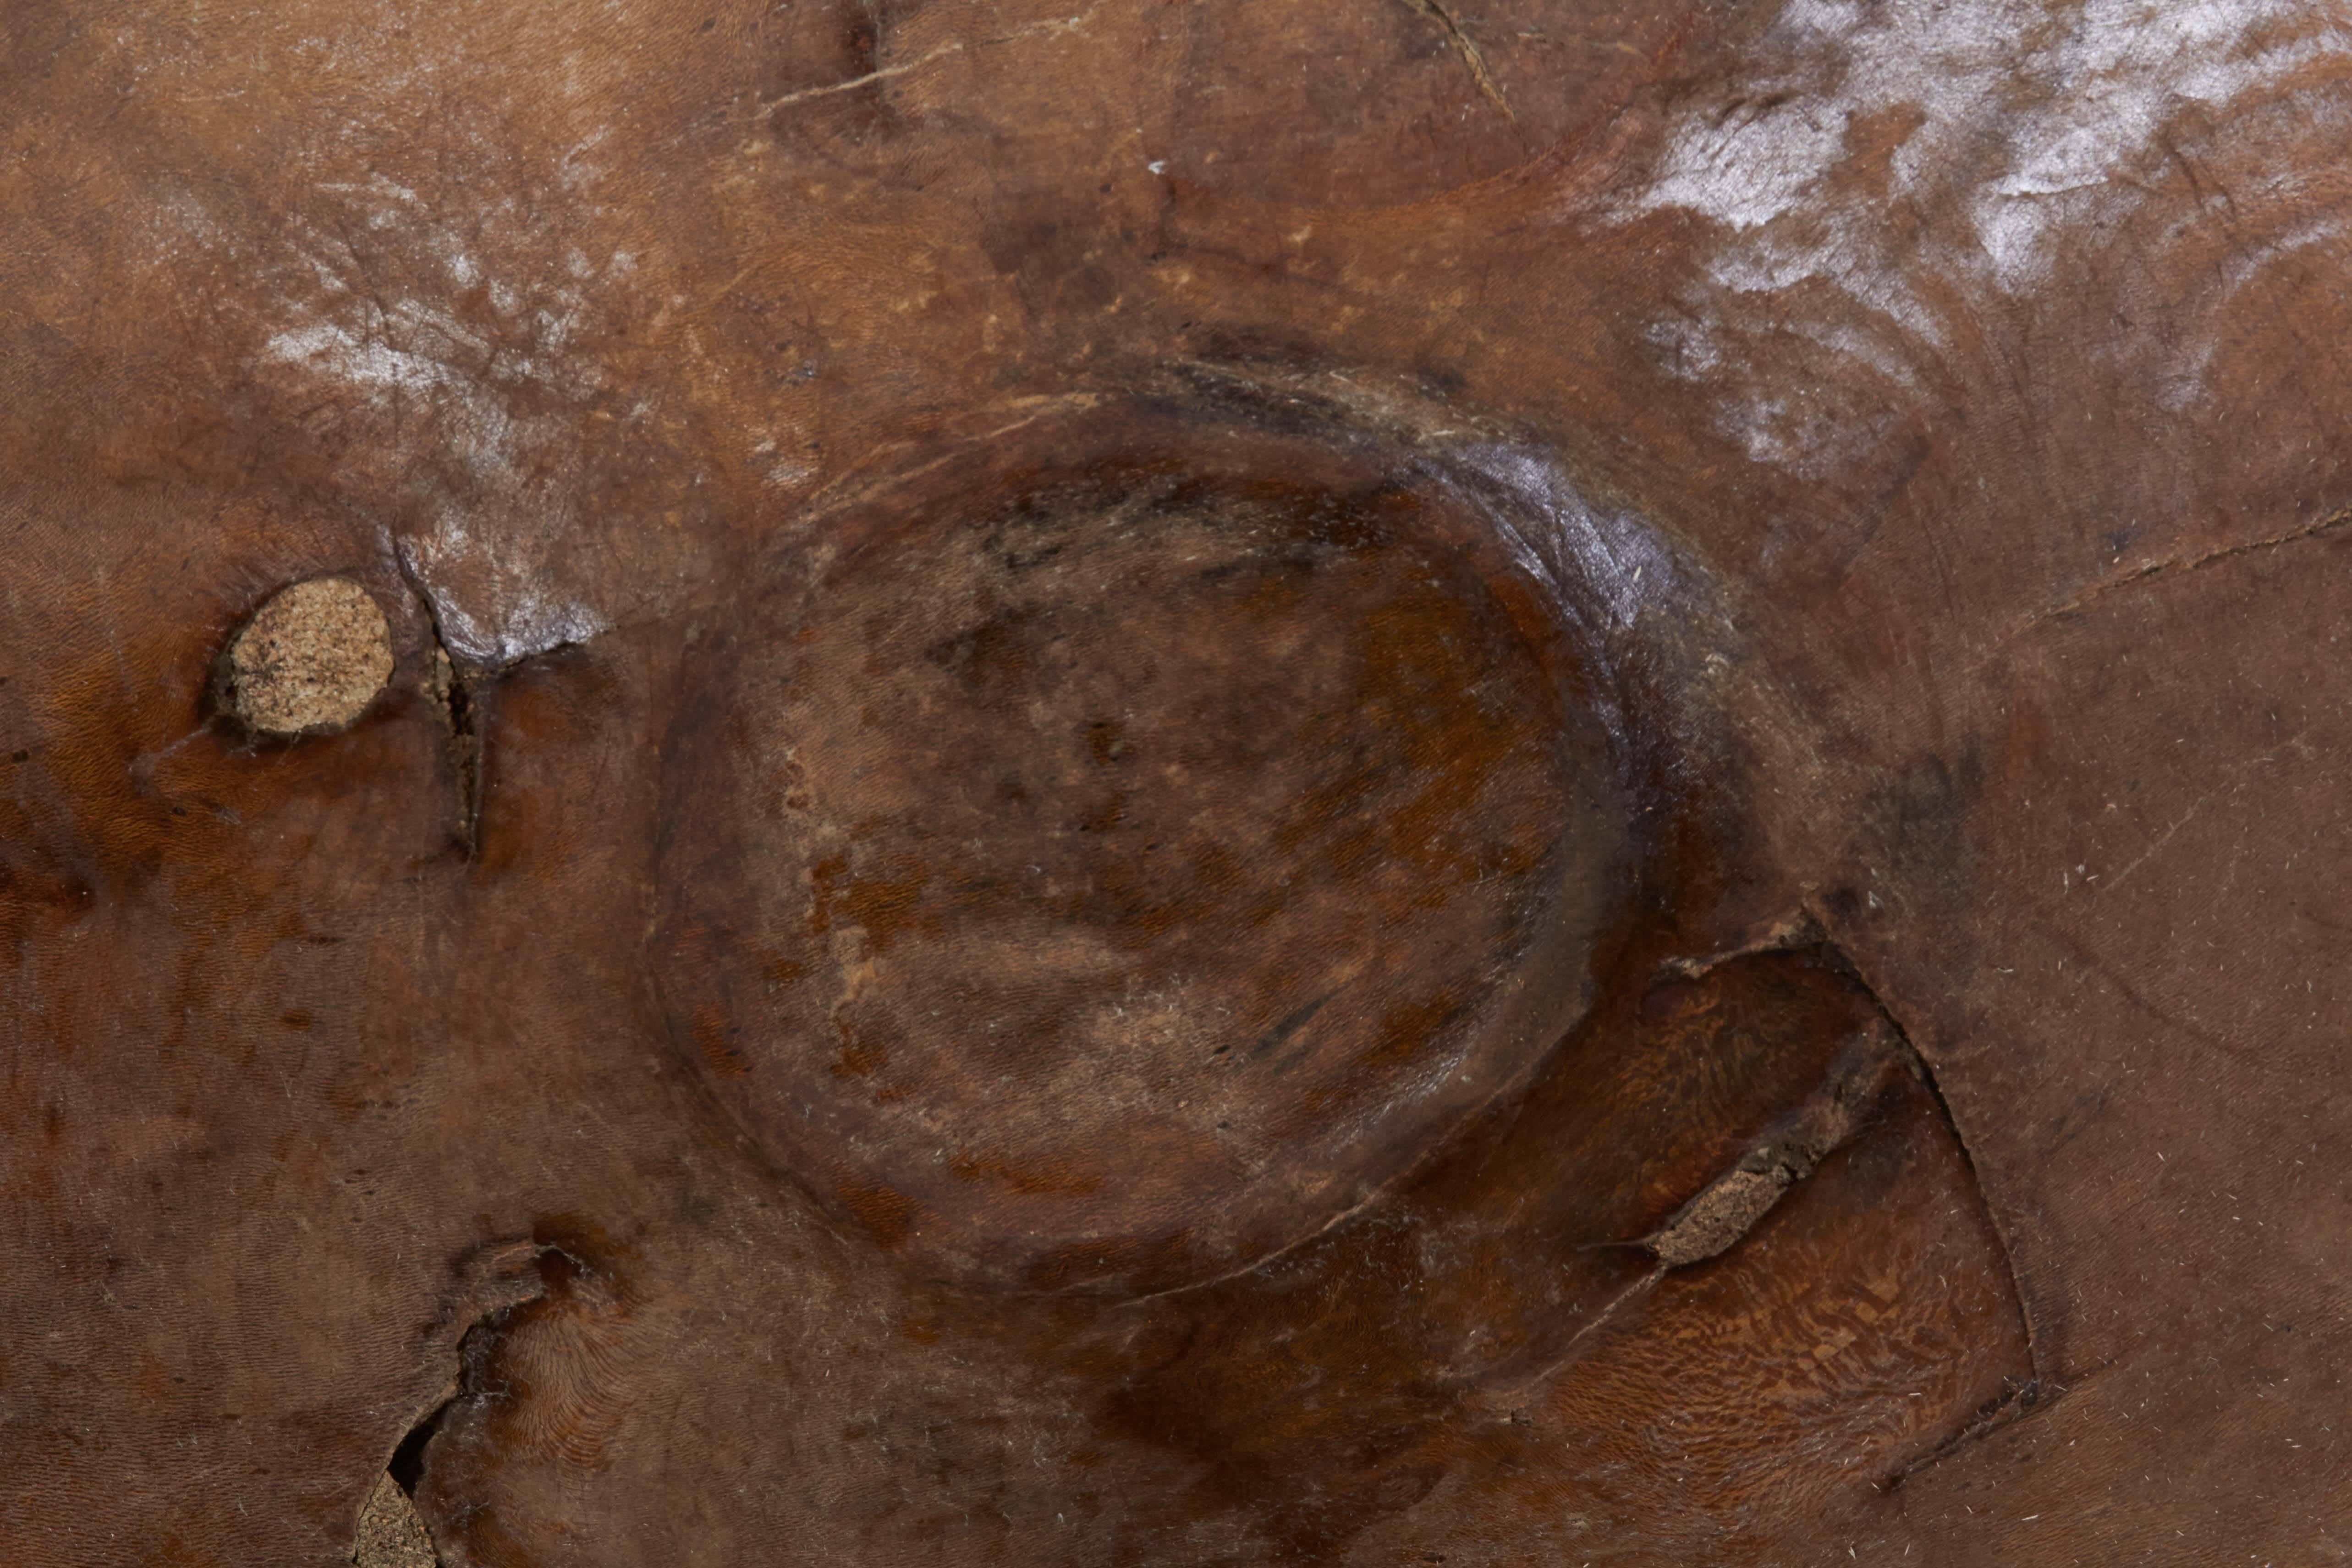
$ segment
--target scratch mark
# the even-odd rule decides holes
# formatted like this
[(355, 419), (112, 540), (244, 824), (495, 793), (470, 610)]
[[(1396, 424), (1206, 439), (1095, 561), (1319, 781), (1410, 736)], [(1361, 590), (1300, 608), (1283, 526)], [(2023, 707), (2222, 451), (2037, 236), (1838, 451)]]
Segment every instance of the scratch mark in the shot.
[(2136, 858), (2099, 886), (2101, 894), (2112, 893), (2135, 873), (2140, 867), (2164, 848), (2179, 831), (2194, 819), (2202, 806), (2216, 792), (2208, 792), (2191, 804), (2187, 810), (2159, 835)]
[[(877, 69), (848, 79), (793, 91), (758, 103), (751, 113), (754, 118), (807, 100), (854, 90), (885, 80), (917, 72), (944, 58), (967, 51), (967, 42), (960, 39), (940, 45), (914, 59)], [(998, 37), (974, 40), (971, 47), (987, 47), (1011, 44), (1034, 36), (1064, 36), (1078, 31), (1090, 23), (1107, 0), (1099, 0), (1083, 13), (1027, 25)]]
[(1679, 955), (1667, 958), (1659, 965), (1662, 973), (1685, 980), (1696, 980), (1727, 964), (1752, 957), (1797, 951), (1820, 945), (1825, 936), (1809, 911), (1801, 907), (1781, 915), (1751, 940), (1732, 947), (1712, 951), (1696, 956)]
[(2003, 1394), (1979, 1410), (1969, 1424), (1925, 1454), (1909, 1462), (1875, 1485), (1882, 1493), (1896, 1491), (1909, 1478), (1936, 1465), (1955, 1453), (2014, 1423), (2038, 1407), (2043, 1390), (2039, 1379), (2031, 1379), (2008, 1388)]
[(2151, 997), (2118, 973), (2115, 965), (2060, 927), (2043, 926), (2048, 939), (2064, 949), (2068, 962), (2098, 979), (2131, 1006), (2152, 1020), (2179, 1032), (2182, 1037), (2248, 1070), (2269, 1075), (2289, 1070), (2257, 1048), (2241, 1047), (2198, 1022), (2164, 999)]
[(1475, 41), (1469, 37), (1454, 16), (1437, 0), (1403, 0), (1404, 5), (1434, 21), (1444, 34), (1449, 45), (1460, 58), (1482, 94), (1491, 101), (1514, 126), (1517, 120)]
[(1651, 1292), (1668, 1272), (1668, 1266), (1663, 1262), (1633, 1281), (1610, 1299), (1601, 1310), (1578, 1329), (1538, 1366), (1508, 1380), (1490, 1383), (1477, 1390), (1475, 1396), (1482, 1405), (1496, 1408), (1513, 1407), (1530, 1390), (1554, 1377), (1578, 1359), (1582, 1343), (1612, 1321), (1628, 1303)]
[(2291, 751), (2301, 752), (2308, 729), (2299, 731), (2277, 746), (2230, 766), (2228, 772), (2236, 777), (2227, 786), (2218, 784), (2200, 795), (2137, 857), (2096, 886), (2102, 895), (2112, 892), (2156, 854), (2162, 850), (2181, 829), (2196, 817), (2203, 806), (2226, 791), (2234, 796), (2247, 783), (2244, 775), (2256, 768), (2274, 763), (2281, 754)]
[(961, 41), (955, 41), (939, 47), (910, 61), (877, 69), (852, 79), (798, 90), (762, 101), (755, 107), (754, 115), (761, 115), (804, 101), (861, 89), (879, 81), (907, 75), (925, 68), (943, 58), (962, 52), (966, 46)]
[(2060, 605), (2032, 614), (2002, 640), (2003, 644), (2044, 621), (2080, 611), (2113, 594), (2163, 578), (2195, 571), (2221, 562), (2337, 531), (2352, 521), (2352, 507), (2347, 507), (2307, 525), (2275, 536), (2221, 547), (2197, 554), (2156, 562), (2097, 584)]

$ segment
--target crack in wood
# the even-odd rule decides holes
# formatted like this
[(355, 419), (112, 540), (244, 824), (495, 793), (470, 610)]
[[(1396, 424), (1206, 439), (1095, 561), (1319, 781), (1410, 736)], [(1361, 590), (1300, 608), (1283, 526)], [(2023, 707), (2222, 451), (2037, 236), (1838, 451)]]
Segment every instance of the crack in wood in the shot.
[(2157, 561), (2095, 584), (2060, 604), (2031, 614), (2000, 641), (2002, 646), (2044, 622), (2080, 611), (2114, 594), (2171, 576), (2183, 575), (2221, 563), (2339, 531), (2352, 522), (2352, 507), (2347, 507), (2302, 527), (2273, 536), (2222, 546), (2196, 554)]
[[(1951, 1137), (1999, 1249), (2026, 1341), (2032, 1381), (2046, 1382), (2049, 1376), (2044, 1352), (2026, 1304), (2027, 1297), (2009, 1237), (1991, 1211), (1972, 1148), (1926, 1056), (1919, 1050), (1877, 986), (1874, 985), (1849, 951), (1833, 937), (1824, 934), (1819, 949), (1825, 960), (1840, 969), (1876, 1009), (1884, 1024), (1902, 1047)], [(1831, 928), (1823, 911), (1809, 907), (1809, 912), (1826, 934)]]
[[(2048, 1406), (2072, 1385), (2056, 1383), (2046, 1363), (2046, 1352), (2027, 1304), (2027, 1294), (2009, 1237), (1992, 1212), (1972, 1148), (1928, 1061), (1848, 950), (1826, 933), (1818, 948), (1825, 960), (1838, 967), (1869, 1000), (1933, 1102), (1962, 1163), (2003, 1266), (2027, 1352), (2028, 1376), (2016, 1382), (1958, 1432), (1877, 1484), (1882, 1490), (1893, 1490), (1906, 1479)], [(1824, 913), (1809, 906), (1809, 912), (1825, 934), (1830, 927)]]
[(394, 562), (402, 578), (425, 611), (433, 644), (424, 688), (445, 732), (445, 750), (454, 775), (455, 805), (452, 834), (466, 859), (471, 860), (478, 851), (481, 751), (478, 694), (483, 675), (474, 665), (451, 653), (438, 605), (412, 568), (403, 551), (394, 552)]
[(2028, 1371), (1959, 1430), (1878, 1485), (1883, 1489), (2042, 1408), (2064, 1390), (2048, 1378), (2009, 1239), (1992, 1218), (1976, 1162), (1929, 1064), (1846, 951), (1829, 935), (1822, 914), (1809, 906), (1776, 926), (1770, 939), (1738, 955), (1807, 952), (1844, 977), (1877, 1015), (1843, 1047), (1821, 1082), (1798, 1107), (1749, 1142), (1734, 1162), (1650, 1235), (1630, 1242), (1601, 1245), (1639, 1247), (1652, 1255), (1656, 1266), (1626, 1286), (1532, 1371), (1490, 1384), (1479, 1396), (1490, 1407), (1514, 1408), (1528, 1391), (1561, 1373), (1580, 1358), (1593, 1335), (1674, 1273), (1731, 1251), (1828, 1157), (1864, 1131), (1877, 1103), (1896, 1075), (1907, 1075), (1926, 1091), (1959, 1158), (2000, 1260), (2027, 1349)]
[(1842, 1050), (1827, 1079), (1793, 1113), (1751, 1142), (1731, 1167), (1692, 1198), (1663, 1226), (1641, 1242), (1666, 1269), (1679, 1268), (1718, 1256), (1745, 1237), (1790, 1190), (1811, 1175), (1824, 1158), (1856, 1136), (1890, 1079), (1904, 1069), (1921, 1077), (1921, 1068), (1890, 1027), (1883, 1024), (1863, 1030)]

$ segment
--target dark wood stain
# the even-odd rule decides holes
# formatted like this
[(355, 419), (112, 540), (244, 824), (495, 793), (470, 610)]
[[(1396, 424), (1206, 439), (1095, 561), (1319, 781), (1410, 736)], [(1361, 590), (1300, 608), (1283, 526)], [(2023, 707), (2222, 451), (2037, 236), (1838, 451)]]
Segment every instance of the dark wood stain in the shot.
[[(2352, 68), (2320, 4), (2222, 8), (2151, 49), (2089, 5), (2009, 29), (1995, 7), (1546, 0), (1321, 6), (908, 3), (180, 6), (11, 0), (0, 26), (0, 1562), (335, 1563), (390, 1459), (454, 1563), (566, 1568), (691, 1561), (1163, 1565), (2332, 1561), (2352, 1512), (2339, 1421), (2348, 947), (2344, 664), (2352, 493), (2341, 108)], [(391, 624), (391, 685), (346, 731), (268, 741), (227, 721), (215, 682), (227, 638), (283, 585), (331, 573), (362, 584)], [(1661, 1251), (1660, 1232), (1696, 1212), (1738, 1233)]]

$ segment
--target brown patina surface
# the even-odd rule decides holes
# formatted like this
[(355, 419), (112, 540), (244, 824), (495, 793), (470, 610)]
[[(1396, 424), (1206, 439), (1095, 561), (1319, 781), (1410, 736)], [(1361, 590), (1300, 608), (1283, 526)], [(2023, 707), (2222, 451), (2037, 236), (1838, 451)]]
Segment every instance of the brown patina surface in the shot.
[(2352, 27), (2305, 0), (1205, 5), (753, 4), (142, 5), (15, 0), (0, 31), (0, 1560), (38, 1565), (375, 1563), (467, 1564), (2331, 1563), (2352, 1553), (2344, 1412), (2352, 1121), (2346, 775)]

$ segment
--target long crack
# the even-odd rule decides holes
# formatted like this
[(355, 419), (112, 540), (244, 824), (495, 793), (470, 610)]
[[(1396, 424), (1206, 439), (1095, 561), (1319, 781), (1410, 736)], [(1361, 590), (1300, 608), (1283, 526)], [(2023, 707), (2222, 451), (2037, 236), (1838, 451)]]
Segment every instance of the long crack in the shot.
[[(2030, 1312), (2026, 1309), (2026, 1293), (2011, 1242), (1986, 1198), (1982, 1176), (1969, 1140), (1931, 1066), (1883, 996), (1844, 946), (1825, 934), (1820, 949), (1825, 958), (1838, 967), (1871, 1002), (1885, 1026), (1900, 1046), (1917, 1078), (1930, 1096), (1961, 1160), (1969, 1183), (1985, 1212), (2019, 1310), (2033, 1382), (2047, 1385), (2051, 1373)], [(1826, 912), (1809, 906), (1808, 911), (1826, 933), (1831, 928)]]
[(424, 690), (445, 731), (445, 747), (455, 782), (453, 836), (467, 858), (472, 859), (478, 847), (481, 743), (478, 722), (478, 674), (471, 664), (451, 654), (438, 604), (412, 568), (404, 549), (394, 549), (392, 559), (402, 578), (423, 609), (434, 641)]
[(435, 703), (446, 734), (446, 746), (455, 779), (456, 798), (454, 833), (467, 858), (470, 859), (478, 848), (480, 748), (475, 686), (465, 666), (452, 659), (438, 635), (437, 626), (426, 692)]
[(2093, 584), (2066, 601), (2030, 615), (2001, 640), (2002, 645), (2045, 621), (2078, 612), (2113, 594), (2172, 576), (2184, 574), (2242, 556), (2271, 551), (2294, 543), (2336, 532), (2352, 523), (2352, 507), (2347, 507), (2298, 528), (2273, 536), (2219, 547), (2200, 553), (2153, 562)]
[[(2055, 1381), (2027, 1302), (2025, 1285), (2008, 1236), (1992, 1213), (1972, 1148), (1928, 1061), (1847, 949), (1825, 934), (1820, 950), (1867, 996), (1935, 1104), (1983, 1210), (2009, 1282), (2027, 1353), (2028, 1375), (2010, 1387), (1958, 1432), (1878, 1483), (1881, 1490), (1892, 1490), (1910, 1478), (2049, 1405), (2071, 1386)], [(1809, 905), (1808, 912), (1825, 932), (1831, 928), (1826, 913)], [(2263, 546), (2247, 546), (2216, 554), (2229, 554)]]
[(351, 1561), (360, 1568), (436, 1568), (441, 1560), (414, 1499), (423, 1479), (429, 1447), (452, 1410), (474, 1390), (473, 1375), (515, 1309), (547, 1293), (546, 1261), (551, 1256), (569, 1258), (559, 1247), (535, 1241), (505, 1241), (478, 1247), (458, 1260), (456, 1281), (445, 1294), (428, 1341), (428, 1355), (450, 1357), (451, 1370), (431, 1405), (401, 1438), (368, 1495), (356, 1525)]

